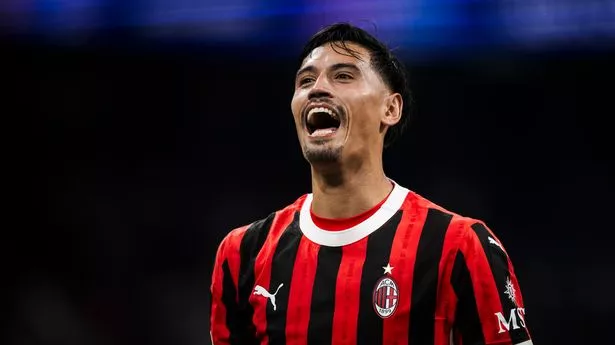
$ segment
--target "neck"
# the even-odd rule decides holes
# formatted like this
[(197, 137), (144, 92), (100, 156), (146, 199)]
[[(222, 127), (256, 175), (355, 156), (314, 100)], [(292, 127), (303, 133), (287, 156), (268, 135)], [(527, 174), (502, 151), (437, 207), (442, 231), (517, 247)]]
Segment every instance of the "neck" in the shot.
[(394, 184), (385, 176), (381, 160), (371, 163), (363, 162), (353, 168), (341, 166), (329, 167), (318, 167), (312, 166), (312, 191), (313, 195), (312, 210), (316, 215), (325, 218), (348, 218), (367, 211), (380, 202), (391, 192)]

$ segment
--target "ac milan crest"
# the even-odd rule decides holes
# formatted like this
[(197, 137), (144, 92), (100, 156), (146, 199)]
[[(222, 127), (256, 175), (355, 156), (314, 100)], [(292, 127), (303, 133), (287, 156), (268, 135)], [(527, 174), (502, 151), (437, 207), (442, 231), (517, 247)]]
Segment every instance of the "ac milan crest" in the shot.
[(379, 316), (384, 319), (392, 316), (397, 308), (399, 295), (398, 287), (391, 275), (387, 274), (378, 280), (373, 291), (373, 303), (374, 309)]

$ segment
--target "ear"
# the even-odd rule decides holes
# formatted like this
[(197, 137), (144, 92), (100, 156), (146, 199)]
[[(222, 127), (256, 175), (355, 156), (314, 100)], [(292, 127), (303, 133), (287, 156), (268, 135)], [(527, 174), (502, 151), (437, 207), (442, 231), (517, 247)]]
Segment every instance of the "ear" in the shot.
[(386, 97), (388, 98), (385, 101), (385, 111), (381, 119), (382, 124), (390, 127), (395, 125), (401, 120), (403, 104), (403, 99), (399, 93), (393, 93)]

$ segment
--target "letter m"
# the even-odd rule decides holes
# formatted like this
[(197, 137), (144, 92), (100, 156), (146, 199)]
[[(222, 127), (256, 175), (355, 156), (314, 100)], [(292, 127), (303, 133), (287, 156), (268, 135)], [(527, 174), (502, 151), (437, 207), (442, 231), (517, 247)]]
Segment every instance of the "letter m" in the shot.
[(516, 308), (512, 308), (514, 309), (511, 309), (509, 319), (508, 317), (508, 321), (501, 312), (499, 312), (495, 313), (495, 314), (498, 319), (499, 331), (498, 333), (502, 333), (506, 331), (509, 331), (512, 324), (513, 330), (520, 328), (517, 322), (516, 313)]

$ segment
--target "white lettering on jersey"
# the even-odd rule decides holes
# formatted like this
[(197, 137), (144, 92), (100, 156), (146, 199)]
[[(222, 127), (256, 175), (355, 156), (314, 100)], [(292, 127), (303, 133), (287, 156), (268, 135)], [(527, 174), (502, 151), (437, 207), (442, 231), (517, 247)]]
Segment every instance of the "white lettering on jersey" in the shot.
[(498, 334), (511, 330), (511, 325), (513, 330), (519, 329), (520, 327), (526, 328), (526, 325), (524, 317), (525, 315), (525, 308), (513, 308), (510, 312), (508, 319), (504, 316), (502, 312), (494, 313), (498, 320), (499, 330)]

